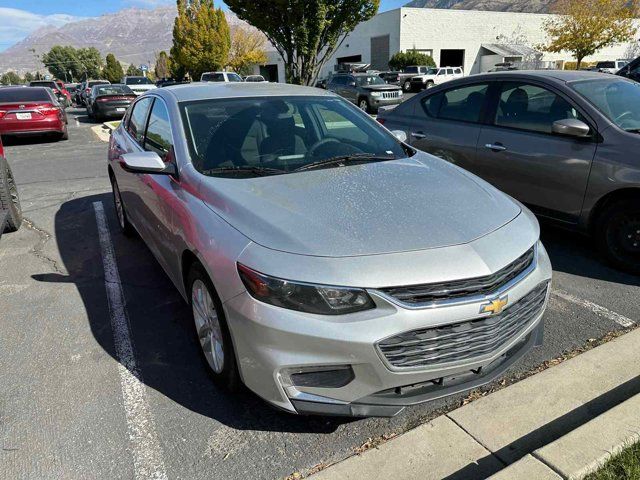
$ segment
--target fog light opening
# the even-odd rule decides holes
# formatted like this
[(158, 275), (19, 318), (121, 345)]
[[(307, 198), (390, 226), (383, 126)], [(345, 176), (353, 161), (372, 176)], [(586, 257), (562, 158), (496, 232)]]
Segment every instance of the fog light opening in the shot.
[(323, 388), (340, 388), (349, 384), (355, 377), (352, 367), (348, 364), (343, 366), (311, 367), (303, 367), (286, 369), (282, 374), (281, 379), (284, 387), (300, 387)]

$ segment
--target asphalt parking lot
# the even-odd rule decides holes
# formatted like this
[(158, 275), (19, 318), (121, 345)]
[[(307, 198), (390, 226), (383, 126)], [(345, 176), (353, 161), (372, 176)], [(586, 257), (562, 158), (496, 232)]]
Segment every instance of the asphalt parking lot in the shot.
[[(274, 410), (247, 391), (235, 396), (219, 390), (211, 382), (194, 336), (190, 311), (141, 240), (125, 238), (118, 232), (106, 169), (106, 144), (97, 139), (83, 110), (69, 110), (70, 141), (63, 142), (39, 139), (6, 142), (6, 153), (18, 183), (26, 222), (18, 232), (1, 236), (0, 253), (0, 478), (15, 479), (153, 478), (190, 479), (274, 479), (346, 457), (369, 439), (401, 432), (460, 402), (460, 396), (409, 409), (393, 419), (345, 419), (294, 416)], [(640, 318), (640, 278), (615, 271), (601, 262), (587, 239), (543, 225), (543, 239), (554, 265), (554, 292), (545, 319), (545, 345), (529, 354), (511, 373), (521, 373), (591, 340), (621, 329)], [(96, 216), (101, 204), (105, 211), (108, 239), (112, 245), (125, 299), (135, 366), (121, 364), (122, 355), (116, 348), (105, 282), (104, 251)]]

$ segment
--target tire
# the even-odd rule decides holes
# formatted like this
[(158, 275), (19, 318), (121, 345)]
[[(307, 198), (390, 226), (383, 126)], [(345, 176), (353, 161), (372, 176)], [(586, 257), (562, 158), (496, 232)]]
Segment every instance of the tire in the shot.
[(596, 220), (594, 233), (597, 247), (601, 254), (616, 268), (635, 274), (640, 274), (640, 200), (637, 196), (615, 201), (605, 207)]
[(241, 384), (236, 360), (235, 351), (220, 299), (219, 298), (207, 273), (198, 262), (191, 266), (187, 279), (189, 298), (195, 327), (194, 332), (201, 350), (203, 359), (211, 376), (216, 384), (230, 391), (237, 391)]
[(116, 180), (112, 177), (111, 179), (112, 191), (114, 206), (115, 211), (121, 231), (125, 236), (130, 237), (135, 236), (135, 229), (129, 221), (125, 206), (122, 199)]
[(4, 232), (13, 232), (18, 230), (22, 222), (23, 217), (18, 194), (17, 187), (15, 183), (13, 175), (7, 161), (4, 157), (0, 156), (0, 211), (8, 211), (9, 214), (4, 227)]
[(403, 84), (403, 90), (406, 94), (407, 93), (411, 92), (412, 88), (410, 80), (406, 80)]
[(434, 82), (432, 81), (428, 81), (426, 84), (426, 89), (430, 89), (430, 88), (434, 87)]
[(64, 141), (65, 141), (69, 139), (69, 136), (68, 127), (65, 125), (64, 129), (60, 135), (59, 140)]
[(368, 100), (366, 98), (362, 98), (358, 100), (358, 107), (362, 110), (368, 113), (370, 112), (370, 108)]

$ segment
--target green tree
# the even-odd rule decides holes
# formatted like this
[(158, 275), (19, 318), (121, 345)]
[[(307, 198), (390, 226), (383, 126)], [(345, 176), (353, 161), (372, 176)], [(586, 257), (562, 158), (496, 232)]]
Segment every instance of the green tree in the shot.
[(172, 58), (182, 66), (189, 73), (192, 78), (199, 79), (201, 74), (207, 71), (219, 70), (227, 64), (228, 54), (231, 43), (228, 23), (223, 11), (215, 8), (213, 0), (177, 0), (178, 15), (175, 20), (173, 32), (173, 45), (171, 51)]
[(257, 30), (241, 26), (237, 26), (232, 30), (231, 39), (231, 47), (229, 52), (228, 65), (231, 68), (237, 73), (241, 75), (248, 75), (252, 73), (252, 66), (266, 63), (267, 59), (267, 54), (265, 49), (266, 39), (263, 33)]
[(543, 27), (549, 38), (549, 43), (541, 48), (549, 52), (558, 53), (565, 51), (571, 52), (577, 63), (576, 69), (580, 69), (583, 59), (594, 54), (605, 47), (631, 40), (638, 29), (634, 24), (634, 18), (638, 13), (638, 0), (558, 0), (554, 9), (558, 16), (552, 17), (544, 23)]
[(8, 71), (0, 77), (0, 82), (4, 85), (17, 85), (22, 84), (22, 81), (18, 74), (13, 71)]
[(165, 51), (160, 51), (156, 57), (155, 66), (154, 70), (156, 78), (160, 79), (163, 78), (168, 78), (171, 76), (170, 69), (170, 62), (169, 57)]
[(80, 63), (78, 58), (77, 51), (74, 47), (66, 46), (56, 45), (41, 57), (44, 65), (54, 77), (62, 80), (66, 80), (70, 77), (77, 77), (80, 69)]
[(390, 69), (395, 70), (403, 70), (408, 66), (420, 65), (421, 66), (429, 66), (436, 67), (435, 62), (431, 56), (414, 50), (410, 50), (406, 52), (398, 52), (392, 56), (388, 63)]
[(241, 18), (262, 31), (284, 59), (287, 82), (308, 85), (314, 85), (322, 67), (353, 29), (360, 23), (373, 17), (378, 11), (380, 0), (273, 0), (266, 9), (264, 3), (253, 0), (226, 0), (226, 5)]
[(109, 53), (106, 57), (106, 63), (102, 73), (103, 78), (110, 81), (112, 83), (119, 83), (124, 75), (124, 71), (120, 63), (113, 54)]
[(34, 80), (35, 78), (35, 76), (30, 72), (26, 72), (23, 78), (25, 83), (28, 83)]
[(143, 75), (143, 71), (139, 68), (134, 65), (135, 64), (130, 64), (127, 69), (126, 71), (126, 75), (129, 76), (141, 76)]
[(168, 64), (169, 64), (170, 77), (177, 80), (181, 80), (185, 78), (187, 74), (186, 68), (173, 58), (173, 56), (169, 56), (169, 60)]
[(75, 71), (73, 76), (76, 78), (95, 78), (93, 79), (99, 78), (104, 67), (104, 62), (100, 53), (95, 47), (90, 47), (88, 48), (81, 48), (76, 50), (76, 54), (78, 59), (77, 70), (77, 74)]

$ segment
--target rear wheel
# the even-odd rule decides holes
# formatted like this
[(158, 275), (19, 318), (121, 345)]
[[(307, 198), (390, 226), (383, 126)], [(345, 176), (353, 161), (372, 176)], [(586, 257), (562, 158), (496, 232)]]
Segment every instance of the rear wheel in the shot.
[(68, 140), (69, 138), (68, 128), (66, 124), (61, 134), (59, 139), (62, 140)]
[(188, 281), (195, 331), (204, 357), (214, 381), (221, 386), (233, 391), (237, 390), (240, 385), (239, 375), (232, 341), (220, 300), (207, 273), (201, 265), (197, 263), (192, 266), (188, 276)]
[(599, 216), (595, 226), (595, 236), (598, 248), (611, 264), (617, 268), (631, 273), (640, 274), (640, 200), (635, 196), (613, 202), (605, 208)]
[(407, 93), (411, 91), (412, 89), (412, 88), (410, 80), (406, 80), (403, 84), (403, 91)]
[(6, 159), (0, 156), (0, 210), (9, 212), (4, 228), (4, 232), (12, 232), (18, 230), (22, 222), (22, 213), (16, 184), (10, 168)]

